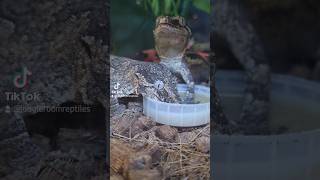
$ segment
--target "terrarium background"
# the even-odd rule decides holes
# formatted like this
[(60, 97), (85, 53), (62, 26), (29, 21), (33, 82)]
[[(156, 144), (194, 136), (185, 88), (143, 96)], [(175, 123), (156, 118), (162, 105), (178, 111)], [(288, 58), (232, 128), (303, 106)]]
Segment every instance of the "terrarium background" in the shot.
[[(133, 56), (137, 53), (141, 51), (146, 49), (150, 49), (154, 48), (153, 34), (153, 30), (155, 25), (155, 16), (153, 11), (149, 8), (146, 10), (143, 5), (136, 3), (140, 1), (116, 0), (111, 0), (111, 11), (110, 15), (111, 29), (111, 53), (122, 56)], [(189, 2), (188, 8), (186, 8), (186, 12), (182, 12), (181, 7), (179, 13), (186, 18), (187, 22), (191, 29), (194, 37), (197, 42), (208, 42), (210, 37), (210, 31), (209, 16), (208, 12), (210, 7), (210, 0), (194, 0)]]

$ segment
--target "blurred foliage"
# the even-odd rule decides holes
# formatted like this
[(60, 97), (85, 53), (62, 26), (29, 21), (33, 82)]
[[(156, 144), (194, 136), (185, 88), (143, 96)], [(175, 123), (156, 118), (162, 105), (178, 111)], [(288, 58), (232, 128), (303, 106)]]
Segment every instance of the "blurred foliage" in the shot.
[(210, 14), (210, 0), (194, 0), (192, 1), (194, 6), (200, 10), (201, 10), (209, 14)]
[(192, 6), (192, 5), (202, 11), (207, 12), (205, 13), (210, 13), (210, 0), (136, 0), (136, 1), (138, 5), (142, 5), (146, 11), (151, 11), (155, 17), (162, 15), (172, 16), (176, 16), (178, 15), (182, 16), (186, 16), (189, 10), (190, 6)]
[(247, 0), (248, 3), (252, 6), (257, 9), (264, 10), (275, 8), (282, 8), (287, 9), (291, 8), (295, 5), (300, 1), (302, 0)]
[(146, 12), (142, 6), (138, 6), (134, 0), (111, 0), (110, 16), (111, 30), (111, 52), (114, 54), (124, 56), (130, 56), (143, 49), (153, 48), (153, 34), (152, 30), (154, 26), (154, 19), (151, 15)]

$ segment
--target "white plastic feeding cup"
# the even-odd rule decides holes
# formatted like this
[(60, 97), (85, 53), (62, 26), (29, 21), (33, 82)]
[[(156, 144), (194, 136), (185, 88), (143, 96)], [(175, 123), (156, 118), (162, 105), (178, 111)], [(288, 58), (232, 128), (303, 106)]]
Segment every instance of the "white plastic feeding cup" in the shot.
[[(208, 123), (210, 118), (210, 88), (200, 85), (195, 85), (195, 100), (201, 102), (197, 104), (180, 104), (168, 103), (155, 100), (148, 97), (143, 97), (143, 112), (146, 116), (150, 117), (155, 121), (159, 123), (173, 126), (182, 127), (187, 127), (198, 126), (203, 125)], [(180, 95), (182, 95), (187, 92), (187, 85), (183, 84), (179, 84), (177, 88)]]

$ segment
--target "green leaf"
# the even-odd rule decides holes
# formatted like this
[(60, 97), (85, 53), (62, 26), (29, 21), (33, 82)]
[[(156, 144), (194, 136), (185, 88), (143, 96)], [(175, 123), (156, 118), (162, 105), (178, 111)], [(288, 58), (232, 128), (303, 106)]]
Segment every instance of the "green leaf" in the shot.
[(203, 11), (209, 14), (210, 12), (210, 0), (192, 0), (194, 6), (202, 11)]
[(160, 6), (159, 8), (160, 5), (158, 1), (159, 0), (153, 0), (152, 3), (152, 11), (154, 12), (155, 16), (158, 16), (160, 12)]
[(180, 4), (179, 0), (177, 1), (172, 1), (173, 11), (173, 15), (175, 16), (179, 15), (179, 4)]
[(170, 15), (171, 11), (171, 9), (172, 1), (170, 0), (164, 0), (164, 11), (165, 15)]

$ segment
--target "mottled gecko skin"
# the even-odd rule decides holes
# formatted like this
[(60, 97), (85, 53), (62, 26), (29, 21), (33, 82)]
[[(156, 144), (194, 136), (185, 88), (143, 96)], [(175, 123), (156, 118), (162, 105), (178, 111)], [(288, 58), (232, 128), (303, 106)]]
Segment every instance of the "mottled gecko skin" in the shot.
[(173, 73), (177, 75), (181, 75), (182, 79), (187, 83), (188, 87), (188, 93), (184, 103), (189, 103), (193, 102), (194, 96), (194, 81), (191, 73), (183, 57), (188, 44), (189, 40), (191, 36), (191, 31), (185, 22), (184, 18), (179, 16), (172, 17), (168, 16), (159, 16), (156, 21), (156, 26), (154, 31), (155, 45), (156, 50), (160, 58), (160, 63), (164, 65), (170, 69)]

